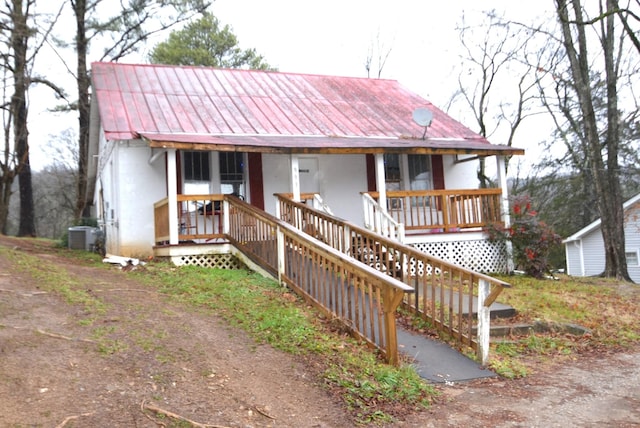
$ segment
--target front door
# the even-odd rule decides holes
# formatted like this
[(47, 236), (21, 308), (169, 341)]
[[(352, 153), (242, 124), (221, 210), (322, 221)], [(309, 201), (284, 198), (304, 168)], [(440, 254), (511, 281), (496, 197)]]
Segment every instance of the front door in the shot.
[(300, 193), (320, 193), (319, 173), (318, 166), (318, 159), (314, 157), (299, 157), (299, 164)]

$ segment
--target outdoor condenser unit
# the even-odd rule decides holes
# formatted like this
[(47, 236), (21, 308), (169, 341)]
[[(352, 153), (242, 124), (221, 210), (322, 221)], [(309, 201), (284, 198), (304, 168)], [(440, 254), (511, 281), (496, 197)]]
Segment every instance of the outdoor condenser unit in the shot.
[(68, 245), (69, 249), (74, 249), (92, 251), (94, 248), (96, 240), (98, 228), (87, 226), (75, 226), (68, 229)]

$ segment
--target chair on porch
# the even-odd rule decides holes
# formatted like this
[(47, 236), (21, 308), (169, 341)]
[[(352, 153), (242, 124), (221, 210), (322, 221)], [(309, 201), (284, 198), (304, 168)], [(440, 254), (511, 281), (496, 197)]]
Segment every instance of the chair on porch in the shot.
[[(222, 205), (223, 201), (219, 200), (211, 201), (204, 205), (200, 206), (197, 210), (199, 214), (212, 219), (215, 228), (216, 221), (218, 226), (217, 229), (219, 234), (223, 234), (222, 209)], [(241, 194), (233, 193), (230, 195), (237, 197), (242, 200), (244, 200), (244, 198)]]
[(195, 208), (194, 210), (191, 209), (191, 205), (189, 201), (183, 201), (179, 203), (179, 215), (180, 235), (192, 235), (197, 233), (197, 225), (193, 222), (192, 216), (195, 212)]

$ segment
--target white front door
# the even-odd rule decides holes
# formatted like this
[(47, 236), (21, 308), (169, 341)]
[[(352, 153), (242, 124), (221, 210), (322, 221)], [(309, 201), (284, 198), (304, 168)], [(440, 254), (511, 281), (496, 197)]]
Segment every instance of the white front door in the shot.
[(300, 190), (301, 193), (320, 193), (319, 173), (318, 166), (318, 159), (314, 157), (299, 157), (299, 164)]

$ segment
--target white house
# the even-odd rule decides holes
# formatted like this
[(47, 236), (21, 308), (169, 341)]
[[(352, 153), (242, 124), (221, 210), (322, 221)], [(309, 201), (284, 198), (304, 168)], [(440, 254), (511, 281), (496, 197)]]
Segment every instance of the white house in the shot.
[[(95, 214), (105, 231), (107, 252), (136, 257), (151, 255), (159, 248), (219, 236), (221, 219), (207, 217), (207, 212), (219, 212), (221, 194), (237, 194), (255, 207), (276, 215), (276, 193), (288, 193), (298, 201), (304, 193), (318, 195), (336, 216), (363, 226), (363, 193), (369, 194), (387, 215), (405, 226), (406, 242), (442, 258), (477, 270), (492, 271), (498, 253), (489, 247), (482, 230), (489, 222), (502, 221), (507, 199), (503, 157), (524, 154), (522, 149), (491, 143), (393, 80), (311, 75), (263, 71), (110, 63), (93, 63), (92, 68), (91, 164), (89, 177)], [(478, 189), (476, 174), (480, 158), (493, 158), (500, 175), (498, 189)], [(208, 221), (214, 230), (203, 230)]]
[[(601, 231), (601, 220), (599, 219), (562, 241), (565, 246), (567, 269), (568, 274), (574, 276), (594, 276), (603, 273), (605, 268), (604, 242)], [(629, 275), (634, 282), (640, 283), (640, 194), (625, 202), (623, 206), (625, 219), (624, 229), (625, 233), (626, 256)]]

